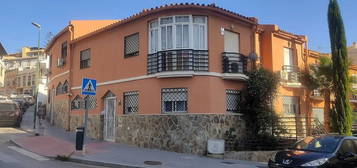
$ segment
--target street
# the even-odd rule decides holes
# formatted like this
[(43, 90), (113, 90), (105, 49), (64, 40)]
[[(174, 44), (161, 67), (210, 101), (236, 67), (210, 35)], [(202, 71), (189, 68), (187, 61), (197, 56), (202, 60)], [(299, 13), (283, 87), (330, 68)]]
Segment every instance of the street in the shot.
[[(51, 160), (35, 154), (24, 150), (16, 146), (15, 146), (8, 142), (4, 142), (4, 136), (1, 136), (1, 139), (2, 143), (0, 145), (0, 167), (3, 168), (49, 168), (47, 167), (56, 168), (93, 168), (96, 166), (91, 166), (78, 164), (69, 162), (64, 162), (55, 160)], [(0, 133), (3, 129), (4, 128), (0, 128)]]
[[(49, 168), (47, 167), (56, 168), (93, 168), (97, 166), (84, 165), (70, 162), (66, 162), (49, 159), (28, 151), (16, 146), (10, 142), (10, 138), (11, 139), (15, 137), (26, 136), (31, 136), (28, 133), (19, 129), (7, 127), (0, 127), (0, 168)], [(34, 113), (24, 114), (28, 117), (22, 122), (25, 122), (31, 119), (30, 115)]]

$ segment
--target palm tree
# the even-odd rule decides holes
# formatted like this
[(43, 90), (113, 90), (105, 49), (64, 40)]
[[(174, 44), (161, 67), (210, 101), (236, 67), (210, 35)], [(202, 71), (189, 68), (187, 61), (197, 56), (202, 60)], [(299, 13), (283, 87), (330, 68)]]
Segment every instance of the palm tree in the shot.
[(330, 96), (332, 92), (333, 86), (333, 76), (332, 61), (330, 57), (326, 56), (320, 56), (319, 59), (319, 63), (310, 65), (310, 70), (311, 71), (306, 74), (306, 86), (307, 86), (309, 90), (318, 90), (322, 95), (324, 99), (324, 125), (326, 129), (326, 130), (330, 130), (329, 125), (330, 127), (330, 116), (329, 118), (331, 102)]

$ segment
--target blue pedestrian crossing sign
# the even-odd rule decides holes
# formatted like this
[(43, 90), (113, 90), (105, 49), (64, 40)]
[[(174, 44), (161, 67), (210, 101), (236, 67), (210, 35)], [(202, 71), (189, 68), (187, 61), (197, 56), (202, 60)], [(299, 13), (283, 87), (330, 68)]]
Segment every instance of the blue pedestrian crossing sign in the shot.
[(82, 83), (82, 95), (96, 95), (96, 80), (94, 79), (83, 78)]

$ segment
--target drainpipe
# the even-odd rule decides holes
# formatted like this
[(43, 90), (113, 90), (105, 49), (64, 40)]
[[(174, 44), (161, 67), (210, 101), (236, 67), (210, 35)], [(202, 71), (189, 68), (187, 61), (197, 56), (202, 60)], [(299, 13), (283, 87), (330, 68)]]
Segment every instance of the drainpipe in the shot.
[(70, 33), (70, 40), (66, 43), (69, 44), (68, 47), (69, 52), (68, 57), (67, 55), (69, 62), (68, 60), (69, 71), (68, 88), (68, 120), (67, 131), (70, 131), (71, 129), (71, 106), (72, 92), (71, 88), (72, 84), (72, 77), (73, 77), (71, 72), (72, 68), (72, 46), (71, 41), (73, 40), (74, 36), (74, 29), (73, 25), (69, 25), (68, 28), (68, 29)]

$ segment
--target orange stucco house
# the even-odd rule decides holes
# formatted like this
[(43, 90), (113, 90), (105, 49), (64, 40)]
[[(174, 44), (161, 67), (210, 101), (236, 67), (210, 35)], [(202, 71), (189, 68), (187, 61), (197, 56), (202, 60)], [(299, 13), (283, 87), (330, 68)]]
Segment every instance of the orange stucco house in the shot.
[(237, 112), (239, 108), (240, 92), (244, 87), (248, 72), (255, 61), (260, 66), (281, 74), (281, 81), (278, 94), (274, 106), (279, 115), (288, 118), (286, 122), (294, 122), (288, 119), (298, 113), (303, 119), (304, 131), (299, 133), (306, 135), (308, 129), (304, 127), (310, 122), (311, 112), (310, 92), (304, 87), (299, 78), (299, 71), (308, 67), (307, 37), (286, 32), (275, 25), (260, 25), (255, 17), (247, 17), (212, 5), (190, 4), (172, 4), (144, 10), (139, 13), (121, 20), (100, 20), (70, 21), (68, 25), (54, 37), (45, 50), (51, 57), (48, 87), (50, 91), (48, 100), (49, 118), (52, 123), (72, 131), (83, 123), (84, 110), (80, 106), (84, 98), (81, 94), (82, 77), (97, 79), (96, 107), (89, 111), (89, 119), (88, 132), (90, 137), (145, 147), (200, 154), (204, 155), (208, 138), (222, 138), (225, 131), (234, 126), (242, 140), (246, 137), (244, 121)]

